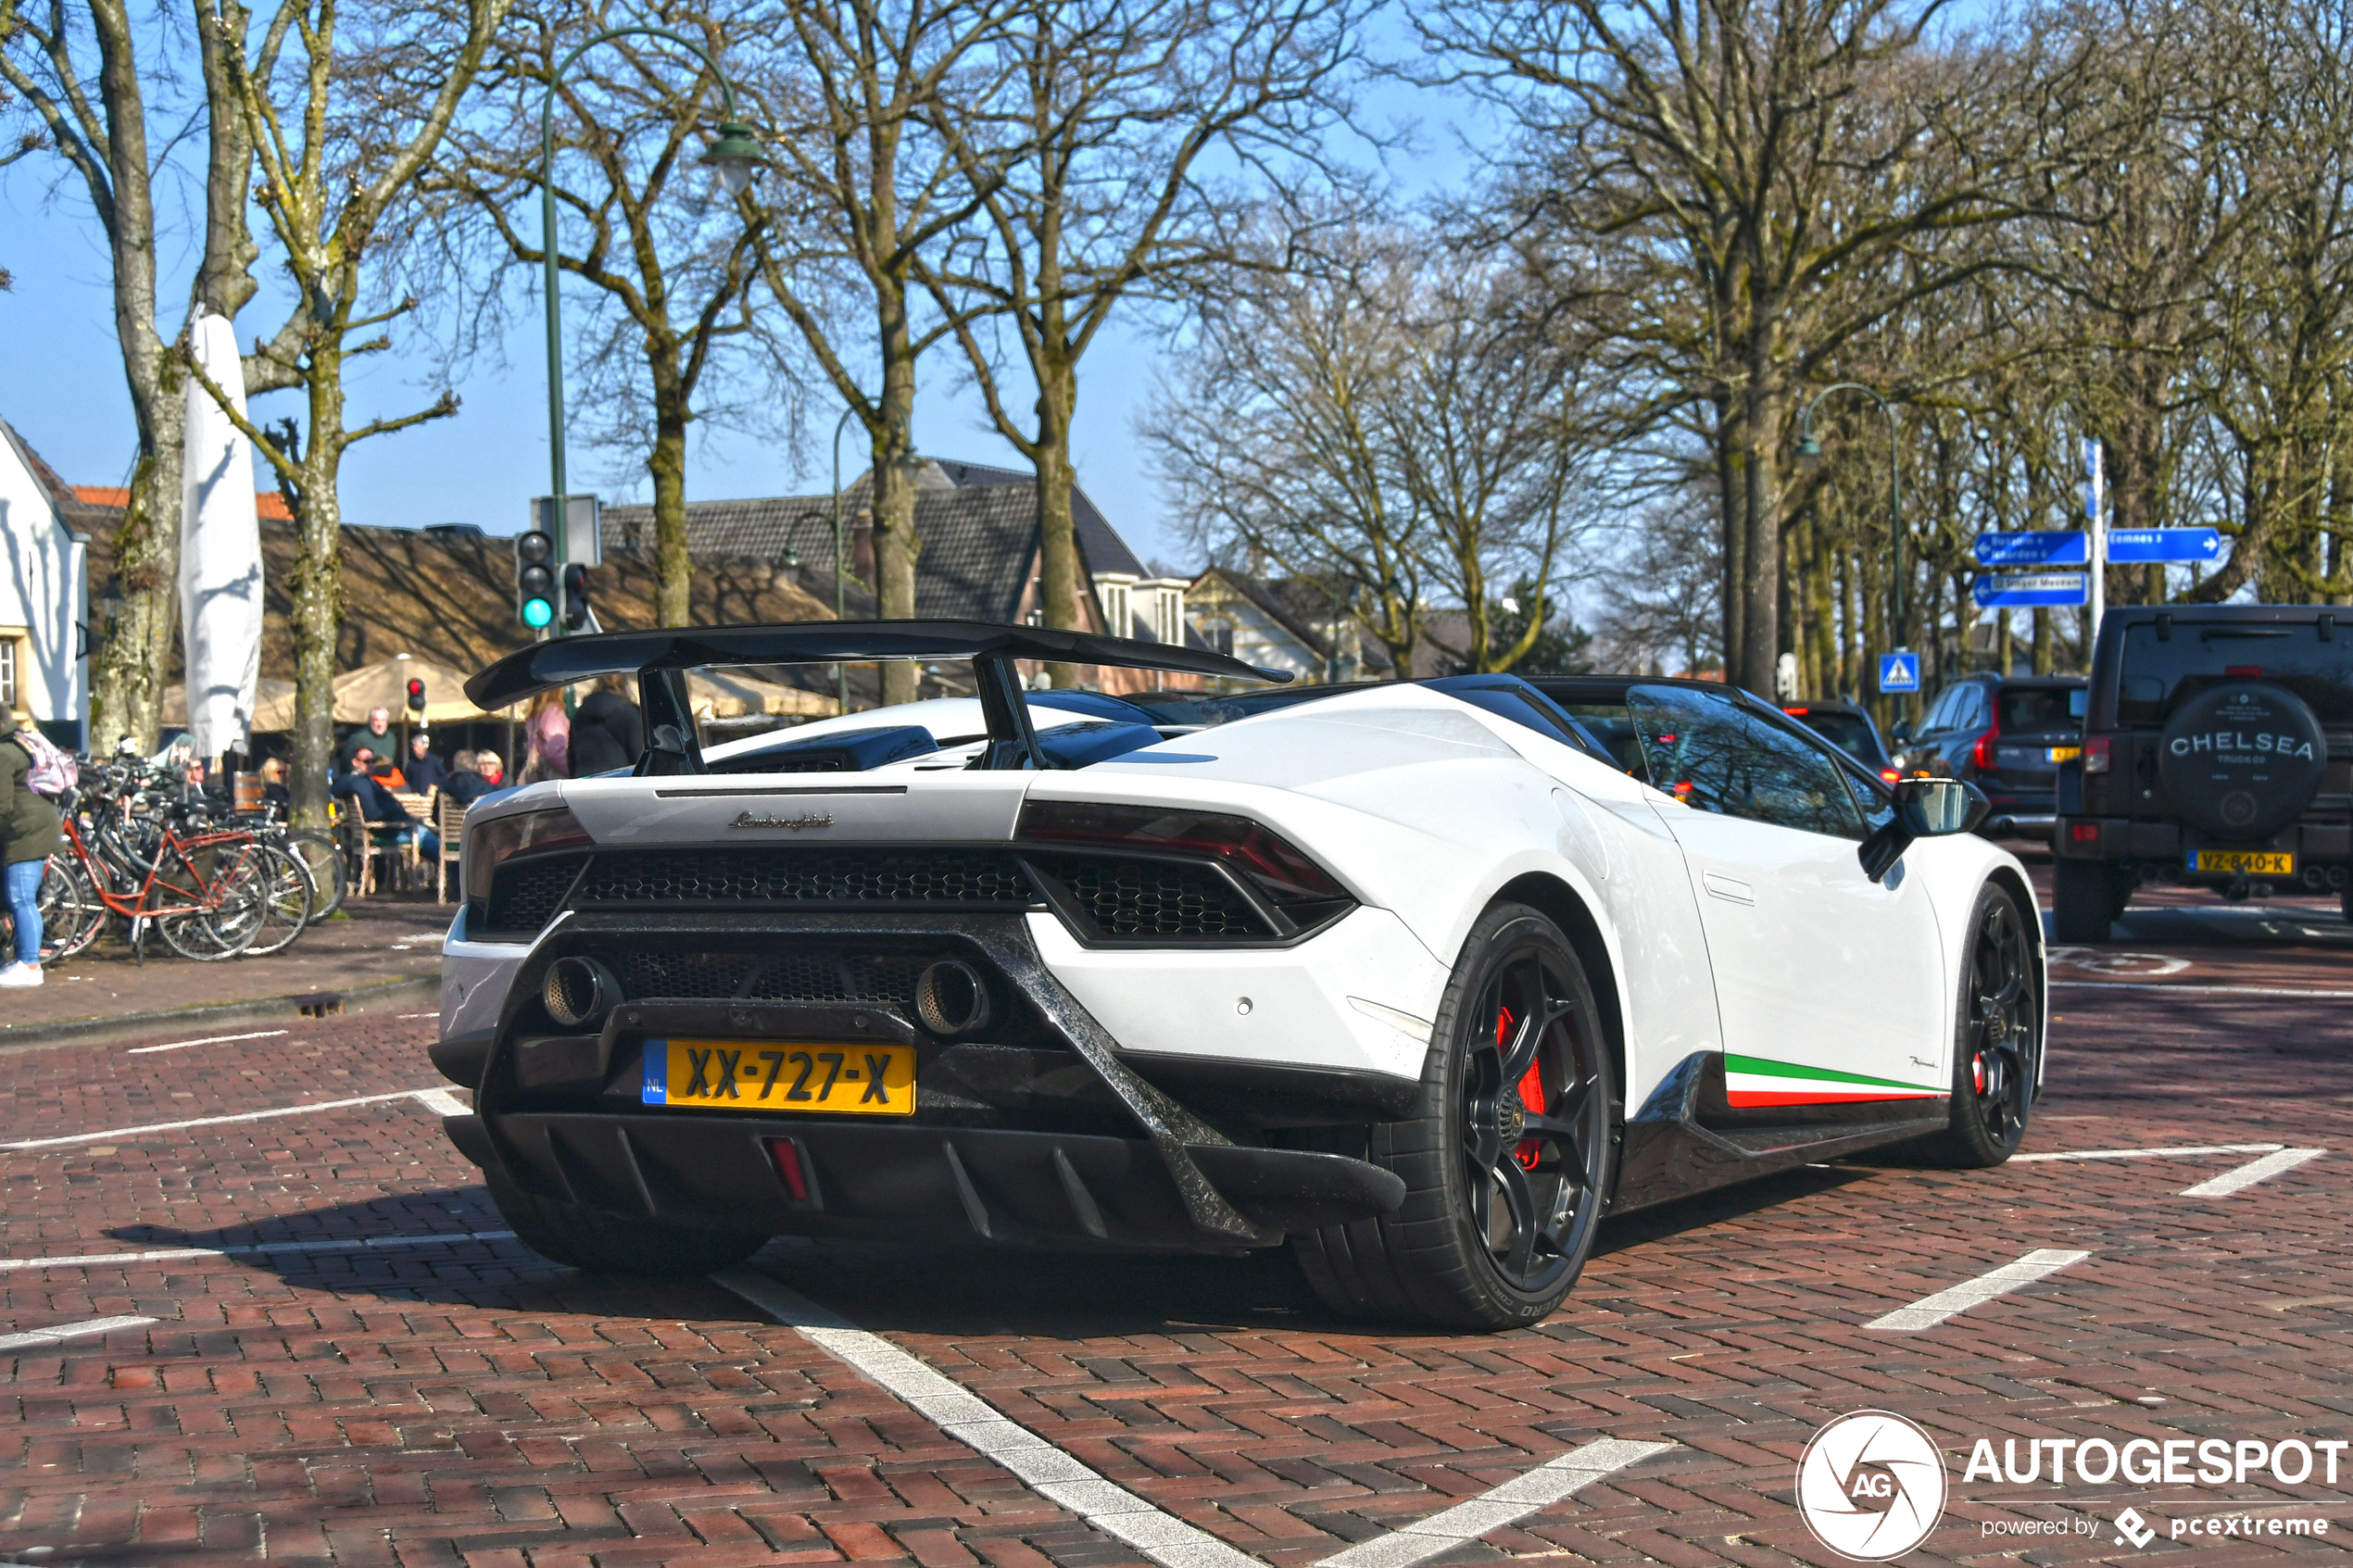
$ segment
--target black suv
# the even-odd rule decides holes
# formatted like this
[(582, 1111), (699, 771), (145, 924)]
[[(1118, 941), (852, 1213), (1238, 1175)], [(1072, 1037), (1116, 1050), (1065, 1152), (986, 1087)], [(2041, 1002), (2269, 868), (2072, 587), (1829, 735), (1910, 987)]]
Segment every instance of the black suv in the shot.
[(2054, 902), (2056, 938), (2077, 943), (2103, 940), (2137, 884), (2158, 882), (2207, 885), (2234, 899), (2281, 891), (2337, 892), (2353, 919), (2353, 609), (2323, 606), (2231, 605), (2112, 609), (2105, 616), (2096, 646), (2082, 759), (2061, 770)]
[(1991, 836), (2045, 836), (2055, 822), (2057, 781), (2059, 765), (2073, 759), (2080, 745), (2085, 709), (2086, 682), (2076, 676), (2007, 677), (1982, 672), (1944, 686), (1925, 712), (1918, 736), (1906, 737), (1899, 724), (1896, 736), (1896, 765), (1902, 771), (1957, 777), (1976, 784), (1988, 797), (1992, 809), (1981, 831)]

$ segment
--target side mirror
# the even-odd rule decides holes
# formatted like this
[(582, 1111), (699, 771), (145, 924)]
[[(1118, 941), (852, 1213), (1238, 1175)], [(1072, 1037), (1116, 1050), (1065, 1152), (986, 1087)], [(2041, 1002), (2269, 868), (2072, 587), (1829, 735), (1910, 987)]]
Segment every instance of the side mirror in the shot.
[(1961, 834), (1973, 830), (1990, 811), (1990, 802), (1972, 784), (1948, 778), (1910, 778), (1894, 784), (1894, 812), (1893, 819), (1858, 846), (1858, 859), (1869, 880), (1878, 884), (1913, 841), (1920, 838)]
[(1948, 778), (1916, 778), (1900, 781), (1894, 786), (1897, 813), (1912, 837), (1944, 836), (1969, 832), (1983, 820), (1991, 806), (1986, 797), (1971, 784)]
[(1908, 746), (1914, 737), (1910, 721), (1906, 719), (1896, 721), (1890, 733), (1891, 742), (1897, 746)]

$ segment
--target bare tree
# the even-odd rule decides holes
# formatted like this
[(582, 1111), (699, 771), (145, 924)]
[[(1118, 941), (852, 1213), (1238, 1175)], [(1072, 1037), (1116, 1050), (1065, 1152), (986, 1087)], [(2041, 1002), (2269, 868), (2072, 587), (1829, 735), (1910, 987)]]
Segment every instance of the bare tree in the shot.
[(381, 329), (415, 308), (414, 299), (381, 302), (372, 288), (396, 205), (406, 199), (446, 133), (506, 13), (508, 0), (449, 0), (449, 6), (344, 11), (343, 0), (280, 0), (257, 38), (233, 35), (223, 62), (227, 106), (243, 117), (261, 176), (257, 195), (297, 297), (287, 320), (261, 351), (263, 359), (299, 378), (308, 402), (300, 440), (272, 439), (235, 408), (198, 366), (187, 365), (271, 464), (292, 506), (300, 547), (291, 593), (296, 670), (293, 815), (305, 825), (324, 824), (333, 750), (332, 693), (342, 606), (340, 463), (354, 443), (454, 413), (458, 399), (448, 392), (424, 408), (346, 425), (346, 376), (350, 359), (390, 346), (386, 334), (352, 342), (353, 334)]
[[(929, 109), (942, 143), (953, 148), (981, 212), (969, 243), (923, 272), (955, 332), (998, 433), (1032, 462), (1038, 477), (1042, 611), (1050, 627), (1082, 625), (1070, 445), (1081, 360), (1122, 301), (1169, 297), (1229, 274), (1240, 261), (1236, 216), (1244, 207), (1237, 190), (1214, 188), (1202, 175), (1208, 164), (1267, 169), (1316, 159), (1319, 142), (1345, 107), (1335, 92), (1353, 56), (1356, 0), (1027, 0), (1012, 17), (1002, 50), (1017, 68), (1003, 107), (941, 97)], [(993, 324), (1009, 325), (1037, 395), (1030, 419), (1019, 419), (1005, 398)], [(1076, 667), (1054, 666), (1058, 684), (1076, 682)]]
[(1508, 671), (1546, 633), (1545, 616), (1498, 608), (1523, 580), (1532, 598), (1554, 597), (1567, 556), (1591, 519), (1589, 406), (1577, 358), (1540, 330), (1526, 308), (1528, 278), (1514, 257), (1461, 255), (1429, 231), (1394, 226), (1340, 230), (1315, 272), (1244, 282), (1239, 300), (1204, 312), (1194, 361), (1177, 387), (1164, 389), (1143, 429), (1205, 546), (1267, 557), (1295, 574), (1346, 583), (1363, 618), (1403, 671), (1424, 641), (1465, 671)]
[[(1423, 518), (1401, 483), (1388, 445), (1386, 404), (1403, 371), (1404, 348), (1393, 328), (1414, 284), (1411, 245), (1395, 231), (1349, 226), (1331, 236), (1330, 256), (1313, 272), (1246, 271), (1223, 297), (1204, 302), (1182, 370), (1161, 387), (1139, 426), (1181, 516), (1189, 521), (1195, 546), (1214, 558), (1272, 562), (1290, 573), (1344, 583), (1361, 618), (1401, 671), (1412, 668), (1424, 595)], [(1258, 251), (1263, 257), (1281, 253), (1277, 240)]]
[[(718, 94), (710, 69), (661, 39), (634, 35), (609, 39), (581, 56), (558, 83), (556, 200), (586, 242), (557, 256), (560, 270), (601, 290), (600, 308), (574, 313), (566, 362), (586, 372), (586, 387), (573, 406), (598, 413), (601, 443), (641, 450), (650, 481), (661, 624), (686, 623), (692, 578), (686, 527), (686, 458), (690, 426), (711, 413), (706, 394), (718, 383), (723, 418), (771, 433), (793, 426), (792, 385), (746, 295), (758, 277), (752, 230), (767, 214), (747, 218), (732, 197), (713, 198), (713, 178), (696, 168)], [(538, 275), (545, 239), (513, 219), (536, 193), (541, 173), (540, 108), (560, 59), (597, 31), (642, 25), (601, 6), (545, 0), (516, 10), (484, 73), (472, 110), (454, 128), (436, 157), (428, 184), (464, 202), (510, 261)], [(722, 61), (756, 22), (742, 7), (700, 9), (690, 23), (709, 57)], [(724, 384), (739, 373), (758, 387), (753, 396), (729, 405)]]
[(1580, 254), (1599, 247), (1612, 258), (1599, 302), (1636, 301), (1629, 345), (1673, 386), (1658, 408), (1702, 405), (1716, 458), (1728, 577), (1726, 642), (1732, 678), (1769, 694), (1779, 648), (1784, 445), (1800, 391), (1853, 339), (1909, 301), (1970, 275), (1982, 257), (1944, 260), (1939, 238), (2038, 209), (2056, 162), (2049, 146), (2067, 117), (2049, 101), (2069, 82), (2067, 61), (2040, 59), (2032, 37), (1996, 50), (1923, 45), (1941, 0), (1906, 6), (1895, 0), (1445, 0), (1416, 19), (1441, 70), (1473, 79), (1516, 119), (1523, 134), (1512, 157), (1516, 221)]
[[(0, 0), (0, 79), (38, 128), (24, 127), (0, 166), (42, 152), (54, 153), (85, 192), (109, 253), (116, 335), (130, 395), (137, 447), (125, 513), (112, 545), (122, 604), (110, 633), (92, 648), (92, 745), (126, 734), (151, 749), (157, 739), (160, 699), (176, 631), (184, 383), (170, 349), (180, 329), (162, 326), (156, 182), (164, 149), (149, 134), (149, 92), (175, 82), (168, 66), (142, 56), (141, 21), (119, 0), (91, 0), (86, 11), (59, 0), (28, 9), (20, 0)], [(190, 302), (232, 319), (255, 291), (248, 270), (256, 254), (244, 218), (251, 151), (236, 120), (212, 116), (206, 176), (206, 229)], [(196, 48), (208, 94), (220, 80), (221, 28), (210, 5), (196, 0)], [(266, 367), (254, 366), (248, 380), (258, 389), (285, 384)], [(222, 0), (221, 17), (242, 17), (235, 0)], [(151, 33), (145, 41), (162, 52), (166, 44)]]
[[(870, 495), (877, 605), (885, 618), (912, 617), (915, 602), (914, 470), (911, 428), (919, 357), (950, 328), (917, 320), (923, 301), (917, 257), (974, 215), (992, 179), (934, 132), (933, 107), (955, 78), (960, 99), (988, 102), (1002, 68), (990, 63), (1014, 0), (783, 0), (775, 66), (764, 84), (778, 161), (768, 206), (789, 210), (799, 223), (763, 222), (755, 232), (755, 249), (768, 293), (798, 329), (823, 373), (868, 433), (873, 473)], [(889, 705), (913, 700), (919, 671), (895, 661), (883, 666), (883, 700)], [(822, 254), (780, 250), (772, 236), (805, 227), (819, 233)], [(873, 329), (862, 343), (845, 323), (862, 308)], [(870, 354), (880, 377), (872, 393), (859, 371)], [(852, 293), (863, 294), (863, 307), (847, 304)]]

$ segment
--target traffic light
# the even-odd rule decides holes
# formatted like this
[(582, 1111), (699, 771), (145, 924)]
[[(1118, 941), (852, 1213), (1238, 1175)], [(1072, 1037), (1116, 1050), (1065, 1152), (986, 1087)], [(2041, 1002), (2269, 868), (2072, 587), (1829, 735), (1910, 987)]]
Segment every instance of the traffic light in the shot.
[(425, 683), (422, 678), (412, 677), (406, 682), (407, 706), (411, 712), (422, 714), (427, 707)]
[(565, 564), (561, 571), (562, 607), (562, 622), (567, 631), (579, 631), (588, 624), (590, 614), (586, 565), (578, 562)]
[(555, 545), (549, 533), (535, 529), (517, 535), (515, 576), (517, 614), (524, 625), (533, 631), (547, 629), (555, 619)]

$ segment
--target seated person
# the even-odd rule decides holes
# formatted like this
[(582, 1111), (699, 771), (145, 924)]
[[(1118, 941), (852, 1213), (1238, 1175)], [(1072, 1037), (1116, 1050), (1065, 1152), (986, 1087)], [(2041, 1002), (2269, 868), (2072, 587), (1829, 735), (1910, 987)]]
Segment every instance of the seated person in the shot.
[(459, 752), (453, 759), (457, 766), (441, 787), (449, 799), (469, 807), (484, 795), (503, 786), (503, 762), (497, 752), (485, 749), (478, 752)]
[(258, 770), (262, 781), (262, 788), (265, 803), (283, 810), (290, 809), (291, 800), (286, 766), (283, 759), (272, 757), (263, 760)]
[[(393, 827), (393, 842), (401, 843), (413, 835), (426, 855), (438, 853), (439, 836), (430, 828), (416, 822), (383, 781), (384, 771), (379, 768), (371, 748), (363, 746), (355, 749), (348, 769), (333, 780), (330, 794), (349, 797), (360, 822)], [(390, 770), (393, 781), (398, 781), (397, 770)]]
[(410, 789), (419, 793), (428, 793), (445, 786), (451, 769), (432, 752), (430, 736), (424, 730), (419, 730), (410, 736), (409, 755), (402, 769)]

